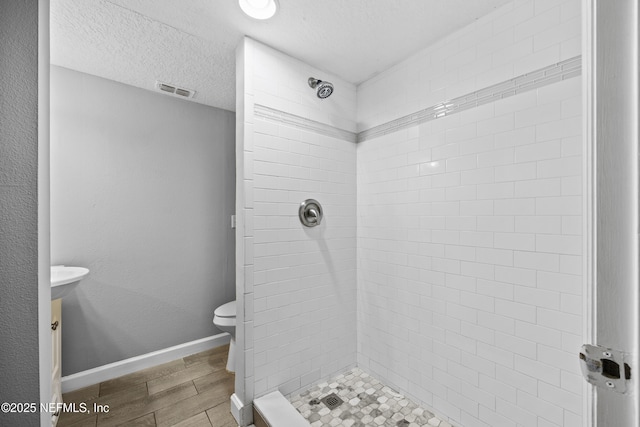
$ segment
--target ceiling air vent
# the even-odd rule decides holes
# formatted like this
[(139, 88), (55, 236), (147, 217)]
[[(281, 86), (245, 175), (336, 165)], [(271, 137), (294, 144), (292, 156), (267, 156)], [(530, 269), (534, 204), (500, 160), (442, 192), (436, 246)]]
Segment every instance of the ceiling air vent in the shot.
[(174, 85), (166, 83), (160, 81), (156, 81), (156, 88), (164, 93), (168, 93), (187, 98), (193, 98), (195, 94), (194, 90), (178, 87)]

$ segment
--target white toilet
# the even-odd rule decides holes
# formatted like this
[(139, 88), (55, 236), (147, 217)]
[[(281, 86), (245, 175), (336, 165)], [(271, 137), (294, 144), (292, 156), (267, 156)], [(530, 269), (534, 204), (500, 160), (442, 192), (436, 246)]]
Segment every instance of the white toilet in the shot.
[(218, 307), (214, 312), (213, 324), (219, 329), (230, 334), (231, 338), (226, 369), (231, 372), (235, 372), (235, 342), (236, 320), (236, 301), (232, 301)]

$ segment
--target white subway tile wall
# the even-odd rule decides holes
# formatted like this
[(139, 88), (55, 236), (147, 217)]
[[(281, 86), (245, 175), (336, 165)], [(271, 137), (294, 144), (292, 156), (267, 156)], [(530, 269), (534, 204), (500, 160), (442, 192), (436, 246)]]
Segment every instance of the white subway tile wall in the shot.
[(579, 55), (581, 54), (581, 37), (580, 0), (516, 0), (479, 19), (377, 76), (361, 84), (358, 88), (358, 132), (362, 131), (437, 104)]
[[(358, 366), (406, 393), (454, 425), (490, 427), (501, 426), (576, 426), (582, 423), (582, 382), (576, 356), (582, 337), (582, 202), (581, 77), (575, 77), (498, 101), (361, 142), (357, 146), (358, 246)], [(358, 131), (362, 131), (453, 98), (555, 63), (580, 55), (580, 1), (525, 0), (511, 3), (358, 87)]]
[[(575, 355), (582, 334), (581, 219), (580, 169), (570, 167), (581, 162), (579, 150), (561, 151), (562, 144), (579, 136), (579, 130), (548, 142), (538, 129), (566, 119), (548, 115), (546, 108), (530, 108), (523, 94), (514, 96), (525, 101), (520, 112), (512, 99), (513, 115), (522, 117), (522, 122), (507, 130), (497, 124), (493, 140), (507, 141), (505, 133), (509, 133), (516, 148), (505, 151), (497, 145), (483, 144), (481, 153), (459, 156), (462, 143), (478, 138), (469, 133), (464, 141), (449, 142), (437, 135), (465, 132), (469, 125), (460, 123), (461, 116), (451, 116), (411, 130), (403, 131), (359, 143), (357, 152), (358, 180), (358, 365), (408, 393), (452, 422), (463, 426), (530, 425), (570, 426), (563, 420), (581, 420), (581, 377)], [(558, 110), (563, 102), (581, 97), (581, 78), (575, 78), (546, 87), (568, 96), (539, 106)], [(418, 155), (418, 151), (443, 149), (438, 161), (446, 166), (431, 170), (432, 156)], [(521, 129), (531, 129), (533, 139), (520, 146)], [(403, 176), (400, 171), (411, 165), (422, 166), (411, 176)], [(571, 191), (563, 191), (562, 180), (572, 179)]]
[[(245, 273), (238, 286), (244, 303), (245, 365), (245, 397), (249, 400), (277, 389), (287, 394), (354, 366), (356, 362), (356, 169), (355, 123), (356, 88), (352, 85), (259, 43), (247, 38), (243, 48), (244, 86), (242, 117), (244, 135), (241, 139), (244, 170), (238, 178), (244, 181), (237, 196), (243, 200), (241, 219), (244, 249), (237, 261)], [(313, 228), (302, 227), (297, 215), (299, 204), (310, 197), (322, 203), (325, 217), (321, 225)], [(337, 88), (332, 97), (321, 101), (307, 82), (309, 76), (331, 81)], [(347, 140), (330, 135), (344, 136)]]

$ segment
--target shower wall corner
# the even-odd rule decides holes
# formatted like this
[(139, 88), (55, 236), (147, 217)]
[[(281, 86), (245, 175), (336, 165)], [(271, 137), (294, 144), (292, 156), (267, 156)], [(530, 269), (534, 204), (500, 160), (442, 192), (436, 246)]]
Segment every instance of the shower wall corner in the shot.
[[(236, 53), (236, 204), (237, 226), (236, 232), (237, 366), (235, 396), (246, 406), (256, 398), (275, 390), (287, 395), (356, 364), (356, 212), (355, 129), (356, 90), (353, 85), (245, 36)], [(298, 219), (298, 204), (309, 198), (318, 200), (324, 208), (324, 218), (320, 226), (309, 228), (303, 226)], [(332, 81), (337, 91), (329, 98), (320, 100), (308, 85), (310, 75)], [(250, 416), (238, 422), (250, 422)]]

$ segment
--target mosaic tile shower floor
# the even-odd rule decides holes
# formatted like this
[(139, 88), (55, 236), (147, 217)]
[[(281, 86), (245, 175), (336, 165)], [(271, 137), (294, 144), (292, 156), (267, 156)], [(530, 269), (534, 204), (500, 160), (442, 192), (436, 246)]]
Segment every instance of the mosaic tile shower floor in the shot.
[[(376, 427), (380, 426), (389, 427), (452, 427), (448, 422), (442, 421), (436, 417), (430, 412), (421, 408), (407, 398), (391, 389), (357, 367), (351, 370), (300, 394), (291, 397), (290, 401), (293, 405), (313, 427)], [(337, 407), (331, 410), (320, 400), (332, 393), (338, 395), (344, 402)]]

